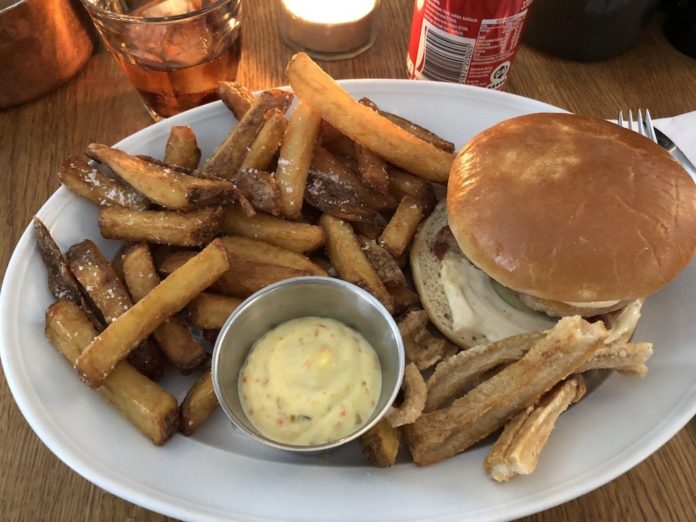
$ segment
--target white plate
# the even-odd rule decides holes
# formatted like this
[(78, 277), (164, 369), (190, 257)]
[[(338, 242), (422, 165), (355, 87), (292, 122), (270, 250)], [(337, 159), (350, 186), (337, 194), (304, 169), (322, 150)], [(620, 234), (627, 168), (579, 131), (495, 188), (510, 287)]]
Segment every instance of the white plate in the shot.
[[(382, 470), (366, 466), (355, 446), (319, 457), (290, 455), (263, 448), (231, 428), (219, 410), (191, 439), (176, 434), (163, 448), (156, 448), (77, 379), (73, 370), (43, 337), (44, 311), (52, 300), (46, 286), (46, 276), (29, 228), (18, 243), (5, 277), (0, 304), (2, 364), (15, 400), (34, 431), (59, 458), (85, 478), (116, 495), (153, 510), (183, 519), (300, 520), (368, 520), (441, 519), (474, 520), (513, 518), (549, 508), (599, 487), (643, 460), (673, 436), (696, 413), (696, 328), (691, 301), (696, 294), (696, 271), (693, 264), (665, 290), (649, 299), (636, 338), (656, 343), (649, 373), (644, 380), (614, 375), (561, 418), (535, 473), (500, 486), (486, 477), (481, 466), (488, 448), (478, 447), (446, 462), (420, 469), (404, 460), (392, 469)], [(399, 113), (461, 145), (474, 134), (503, 119), (531, 112), (560, 110), (541, 103), (507, 94), (455, 85), (388, 80), (342, 82), (354, 97), (368, 96), (386, 110)], [(205, 158), (235, 122), (221, 103), (213, 103), (144, 129), (116, 145), (130, 152), (161, 156), (170, 125), (190, 124), (198, 136)], [(111, 256), (117, 244), (99, 237), (95, 208), (61, 187), (38, 212), (63, 250), (86, 237), (92, 239)], [(191, 380), (170, 374), (163, 383), (181, 400)]]

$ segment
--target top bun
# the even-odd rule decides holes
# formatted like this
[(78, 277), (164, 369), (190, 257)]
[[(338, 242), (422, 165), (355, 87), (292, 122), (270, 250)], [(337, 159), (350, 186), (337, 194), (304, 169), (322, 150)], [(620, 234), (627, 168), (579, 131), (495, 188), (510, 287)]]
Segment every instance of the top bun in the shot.
[(452, 231), (464, 254), (476, 265), (504, 286), (545, 299), (573, 302), (637, 299), (657, 291), (677, 275), (692, 259), (696, 245), (696, 188), (693, 180), (679, 164), (661, 147), (636, 133), (600, 119), (560, 113), (539, 113), (507, 120), (484, 131), (467, 143), (455, 159), (449, 179), (447, 200), (448, 220)]

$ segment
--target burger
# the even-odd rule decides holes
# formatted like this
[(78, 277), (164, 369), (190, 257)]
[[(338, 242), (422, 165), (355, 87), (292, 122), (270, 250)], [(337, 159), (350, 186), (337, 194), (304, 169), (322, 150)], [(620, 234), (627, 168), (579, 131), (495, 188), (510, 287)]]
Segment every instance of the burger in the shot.
[(644, 298), (666, 286), (692, 259), (696, 246), (696, 189), (694, 181), (664, 149), (640, 135), (603, 120), (564, 113), (538, 113), (510, 119), (483, 131), (466, 144), (456, 157), (449, 178), (446, 201), (440, 202), (418, 232), (411, 250), (412, 276), (425, 310), (441, 332), (461, 347), (495, 341), (514, 334), (550, 328), (559, 317), (573, 315), (604, 319), (617, 338), (628, 339), (636, 325)]

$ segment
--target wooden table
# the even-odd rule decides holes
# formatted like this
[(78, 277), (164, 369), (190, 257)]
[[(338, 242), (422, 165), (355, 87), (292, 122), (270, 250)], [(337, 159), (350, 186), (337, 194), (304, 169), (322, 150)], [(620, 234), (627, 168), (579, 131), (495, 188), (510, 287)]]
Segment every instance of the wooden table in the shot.
[[(15, 244), (30, 219), (59, 184), (54, 174), (64, 156), (82, 151), (89, 142), (112, 143), (152, 123), (135, 92), (123, 78), (110, 57), (99, 51), (78, 76), (59, 90), (29, 104), (0, 113), (0, 164), (4, 169), (0, 211), (0, 235), (5, 238), (0, 249), (0, 275), (4, 273)], [(606, 118), (615, 116), (618, 108), (649, 107), (656, 118), (696, 110), (696, 62), (671, 48), (661, 35), (659, 18), (652, 23), (635, 49), (619, 58), (595, 63), (571, 63), (523, 46), (514, 64), (508, 90), (577, 112)], [(12, 399), (3, 374), (0, 389), (0, 520), (98, 521), (103, 520), (167, 520), (163, 517), (117, 498), (82, 479), (50, 453), (29, 428)], [(576, 500), (534, 516), (526, 520), (693, 520), (696, 516), (696, 420), (692, 419), (670, 442), (643, 463), (607, 485)], [(246, 2), (243, 24), (243, 51), (238, 80), (255, 90), (284, 84), (283, 69), (292, 52), (277, 37), (275, 2)], [(405, 76), (405, 56), (413, 0), (383, 0), (383, 15), (387, 23), (375, 46), (359, 58), (324, 65), (336, 78), (401, 78)]]

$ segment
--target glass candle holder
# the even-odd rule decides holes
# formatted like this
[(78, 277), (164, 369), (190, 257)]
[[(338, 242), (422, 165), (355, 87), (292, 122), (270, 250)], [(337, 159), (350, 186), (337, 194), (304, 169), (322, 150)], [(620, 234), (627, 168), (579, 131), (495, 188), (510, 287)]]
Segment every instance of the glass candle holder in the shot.
[(279, 0), (280, 7), (279, 20), (279, 27), (281, 35), (286, 44), (297, 51), (304, 51), (316, 59), (335, 60), (353, 57), (369, 49), (375, 42), (379, 27), (379, 14), (380, 0)]

